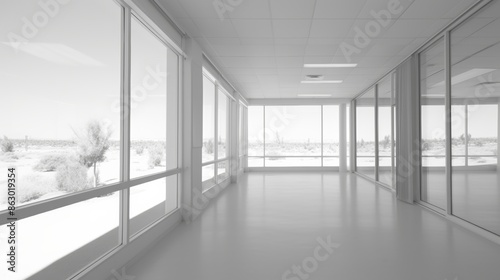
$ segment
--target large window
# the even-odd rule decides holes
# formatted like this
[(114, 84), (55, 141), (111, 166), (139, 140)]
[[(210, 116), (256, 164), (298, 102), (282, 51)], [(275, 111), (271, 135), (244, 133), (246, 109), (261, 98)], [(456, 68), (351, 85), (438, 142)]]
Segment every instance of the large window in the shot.
[[(177, 116), (178, 80), (177, 76), (178, 66), (178, 56), (165, 43), (138, 20), (132, 16), (131, 29), (131, 78), (130, 153), (130, 178), (132, 179), (169, 171), (177, 168), (178, 152), (176, 148), (177, 144)], [(177, 207), (177, 175), (172, 175), (142, 184), (130, 189), (130, 232), (131, 236), (163, 217)]]
[[(131, 149), (130, 154), (131, 158), (130, 175), (133, 178), (160, 172), (166, 170), (167, 109), (167, 46), (137, 20), (133, 18), (131, 32), (131, 99), (133, 103), (131, 110)], [(153, 71), (157, 71), (158, 75), (152, 76)]]
[(393, 186), (393, 181), (395, 162), (395, 148), (393, 136), (394, 124), (395, 99), (392, 84), (393, 75), (391, 74), (383, 79), (378, 85), (378, 103), (377, 101), (378, 109), (378, 148), (379, 156), (378, 160), (379, 176), (379, 181), (388, 186)]
[(328, 167), (339, 166), (339, 109), (337, 105), (312, 105), (308, 106), (250, 106), (248, 110), (248, 167), (319, 167), (323, 166)]
[(375, 106), (376, 100), (375, 89), (373, 88), (369, 90), (356, 100), (356, 157), (357, 171), (374, 179), (376, 178), (376, 142), (375, 131), (376, 133), (375, 124)]
[[(178, 208), (177, 163), (179, 58), (177, 54), (158, 36), (134, 17), (129, 9), (111, 0), (86, 0), (65, 4), (55, 0), (51, 7), (42, 8), (37, 1), (13, 1), (8, 8), (0, 11), (0, 31), (7, 38), (0, 46), (0, 102), (4, 105), (0, 111), (0, 168), (14, 167), (17, 171), (17, 206), (23, 205), (25, 215), (18, 222), (19, 255), (22, 263), (16, 276), (23, 279), (36, 273), (47, 276), (43, 278), (65, 279), (126, 243), (130, 238)], [(7, 240), (7, 193), (3, 190), (0, 194), (0, 240)], [(10, 279), (11, 275), (5, 275), (6, 270), (0, 270), (0, 279)], [(3, 177), (0, 184), (7, 185), (7, 180)], [(1, 243), (0, 251), (7, 252), (6, 248)]]
[(247, 137), (248, 141), (248, 167), (264, 167), (264, 136), (265, 132), (264, 125), (264, 106), (249, 106), (248, 111), (248, 133)]
[(238, 127), (239, 151), (238, 149), (239, 157), (239, 168), (242, 172), (246, 166), (245, 167), (248, 146), (246, 134), (247, 130), (247, 120), (248, 110), (247, 106), (240, 102), (239, 107), (239, 111), (238, 115), (239, 123)]
[[(59, 20), (40, 29), (35, 37), (26, 42), (0, 44), (0, 95), (2, 106), (0, 113), (0, 126), (1, 136), (0, 167), (3, 171), (8, 166), (16, 167), (23, 178), (23, 187), (19, 191), (19, 205), (36, 202), (70, 193), (120, 182), (120, 146), (121, 140), (120, 110), (111, 106), (120, 100), (120, 28), (121, 8), (112, 1), (101, 1), (93, 0), (86, 2), (78, 1), (72, 5), (62, 6)], [(8, 9), (4, 7), (0, 13), (2, 20), (0, 27), (2, 34), (20, 33), (23, 25), (20, 19), (25, 15), (27, 6), (38, 7), (38, 1), (11, 2)], [(83, 26), (89, 19), (89, 14), (81, 11), (91, 9), (98, 11), (92, 17), (92, 24)], [(6, 209), (6, 194), (2, 191), (0, 195), (0, 210)], [(6, 182), (4, 176), (0, 180), (2, 186)]]
[[(500, 184), (498, 170), (500, 90), (498, 86), (500, 79), (500, 45), (500, 18), (497, 13), (494, 17), (487, 17), (483, 12), (476, 15), (451, 32), (451, 126), (452, 186), (452, 214), (485, 229), (500, 235)], [(500, 3), (496, 2), (487, 8), (496, 11), (500, 10)]]
[(339, 166), (339, 155), (340, 157), (339, 144), (340, 140), (339, 133), (340, 126), (339, 110), (339, 106), (329, 105), (331, 106), (323, 106), (322, 126), (323, 128), (323, 166)]
[(421, 106), (420, 110), (421, 120), (420, 124), (421, 144), (421, 180), (420, 199), (424, 202), (426, 202), (443, 209), (446, 209), (446, 176), (445, 172), (446, 160), (446, 137), (445, 128), (446, 120), (445, 99), (444, 46), (444, 40), (440, 39), (433, 45), (420, 54), (420, 102)]
[(229, 160), (230, 146), (229, 137), (231, 98), (229, 94), (222, 88), (214, 77), (204, 69), (203, 86), (203, 137), (202, 160), (202, 189), (205, 191), (228, 178), (229, 178)]
[(396, 159), (395, 131), (396, 117), (396, 96), (394, 82), (394, 73), (389, 73), (376, 84), (355, 100), (355, 127), (356, 145), (355, 149), (356, 159), (356, 171), (378, 182), (387, 187), (394, 188)]

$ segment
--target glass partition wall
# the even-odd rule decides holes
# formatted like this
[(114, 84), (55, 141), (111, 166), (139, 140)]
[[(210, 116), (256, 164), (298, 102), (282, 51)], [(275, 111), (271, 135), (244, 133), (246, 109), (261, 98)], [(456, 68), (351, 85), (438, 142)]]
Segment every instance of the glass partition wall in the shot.
[(500, 1), (493, 1), (466, 20), (446, 31), (443, 37), (437, 40), (419, 54), (420, 76), (421, 173), (420, 202), (424, 205), (428, 205), (457, 221), (474, 225), (496, 235), (500, 235), (500, 185), (499, 152), (500, 64)]
[(441, 209), (446, 209), (446, 136), (445, 83), (445, 73), (444, 69), (445, 63), (444, 42), (444, 38), (441, 38), (427, 49), (420, 53), (419, 57), (420, 65), (420, 112), (421, 120), (420, 124), (421, 146), (421, 180), (420, 197), (421, 201), (429, 203)]
[(364, 93), (355, 99), (355, 132), (356, 140), (355, 152), (356, 172), (377, 181), (390, 188), (396, 188), (394, 183), (396, 159), (395, 136), (396, 95), (394, 88), (394, 74), (392, 73), (385, 77), (375, 85)]
[(378, 147), (376, 139), (376, 91), (374, 87), (356, 99), (356, 162), (358, 172), (373, 179), (377, 179), (376, 166), (378, 165), (376, 153)]
[(248, 106), (248, 167), (339, 167), (339, 147), (340, 131), (339, 124), (339, 105), (310, 105), (304, 106), (293, 105), (289, 106)]

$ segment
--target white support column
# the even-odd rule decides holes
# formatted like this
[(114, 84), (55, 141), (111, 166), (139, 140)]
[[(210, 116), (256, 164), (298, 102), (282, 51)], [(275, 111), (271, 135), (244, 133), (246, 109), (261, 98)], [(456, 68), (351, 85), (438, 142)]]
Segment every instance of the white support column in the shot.
[(349, 113), (350, 121), (350, 150), (349, 148), (350, 156), (350, 172), (353, 173), (356, 171), (356, 148), (357, 144), (356, 133), (356, 101), (352, 99), (350, 106), (350, 115)]
[(193, 221), (203, 208), (204, 199), (203, 201), (201, 179), (202, 144), (203, 132), (202, 125), (203, 117), (202, 113), (203, 109), (203, 91), (202, 82), (203, 80), (202, 67), (203, 60), (202, 51), (198, 44), (191, 38), (187, 38), (185, 42), (187, 58), (184, 62), (183, 103), (183, 167), (182, 194), (182, 214), (185, 221)]
[(347, 172), (347, 149), (346, 134), (347, 130), (346, 129), (346, 104), (340, 104), (339, 109), (339, 123), (340, 121), (339, 128), (339, 171), (342, 172)]
[(230, 145), (230, 149), (231, 157), (230, 155), (231, 181), (232, 183), (236, 183), (238, 181), (239, 159), (239, 148), (241, 144), (239, 141), (239, 122), (240, 124), (239, 116), (239, 112), (240, 108), (239, 103), (239, 95), (237, 92), (233, 92), (233, 97), (237, 100), (230, 100), (230, 139), (229, 141)]
[[(177, 145), (183, 141), (179, 138), (181, 131), (178, 124), (179, 106), (179, 93), (180, 83), (179, 74), (181, 69), (181, 59), (175, 52), (168, 48), (167, 55), (167, 121), (166, 150), (167, 148), (166, 166), (167, 170), (177, 169), (182, 161), (179, 160), (182, 154)], [(172, 205), (178, 205), (179, 191), (179, 180), (178, 176), (171, 176), (167, 178), (165, 208), (166, 206), (166, 214), (171, 210)]]

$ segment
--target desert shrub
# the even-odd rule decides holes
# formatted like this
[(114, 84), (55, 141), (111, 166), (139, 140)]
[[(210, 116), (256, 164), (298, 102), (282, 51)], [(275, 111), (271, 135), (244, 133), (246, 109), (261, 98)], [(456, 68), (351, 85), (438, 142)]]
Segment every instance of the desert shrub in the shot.
[(88, 169), (78, 161), (74, 160), (68, 160), (65, 164), (61, 165), (57, 168), (56, 175), (57, 189), (61, 191), (74, 192), (83, 190), (88, 189), (92, 187), (92, 179), (87, 176)]
[(136, 154), (138, 155), (142, 155), (144, 151), (144, 146), (142, 145), (140, 145), (136, 147), (135, 150)]
[(213, 154), (214, 152), (214, 144), (213, 139), (209, 139), (209, 140), (203, 143), (205, 150), (207, 154)]
[(3, 141), (0, 142), (0, 145), (2, 152), (7, 153), (14, 152), (14, 145), (12, 141), (5, 136), (4, 137)]
[(424, 141), (422, 143), (422, 151), (428, 151), (430, 148), (430, 144), (428, 142)]
[(39, 198), (49, 193), (56, 191), (54, 180), (51, 176), (44, 176), (40, 174), (32, 173), (28, 173), (23, 176), (22, 180), (22, 184), (19, 185), (18, 195), (18, 199), (20, 203), (25, 203)]
[(164, 154), (165, 151), (163, 145), (157, 144), (156, 144), (149, 147), (148, 150), (149, 155), (148, 164), (150, 168), (153, 168), (160, 165), (162, 161)]
[(270, 152), (266, 152), (267, 157), (268, 155), (268, 160), (277, 160), (280, 158), (276, 156), (279, 156), (279, 153), (275, 151), (268, 151)]
[(41, 158), (39, 162), (33, 167), (34, 170), (42, 172), (50, 172), (54, 171), (60, 166), (66, 163), (68, 159), (67, 156), (63, 155), (59, 155), (55, 154), (57, 155), (47, 155)]

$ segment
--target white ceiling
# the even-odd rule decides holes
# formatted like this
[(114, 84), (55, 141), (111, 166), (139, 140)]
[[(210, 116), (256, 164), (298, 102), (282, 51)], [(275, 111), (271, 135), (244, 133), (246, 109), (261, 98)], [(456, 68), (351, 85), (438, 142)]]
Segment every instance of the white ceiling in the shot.
[[(349, 62), (339, 47), (343, 42), (354, 46), (355, 28), (364, 29), (375, 22), (371, 12), (388, 11), (388, 4), (398, 0), (157, 0), (160, 4), (181, 28), (200, 43), (209, 57), (219, 65), (221, 71), (236, 88), (247, 98), (297, 98), (297, 94), (331, 94), (333, 98), (347, 98), (355, 96), (398, 64), (454, 18), (473, 4), (477, 0), (400, 0), (402, 12), (392, 17), (387, 26), (381, 28), (366, 47), (360, 48), (360, 53), (352, 55)], [(317, 69), (307, 69), (303, 67), (304, 63), (345, 63), (347, 62), (358, 63), (357, 68)], [(300, 84), (307, 74), (324, 74), (324, 79), (343, 80), (342, 84)], [(221, 19), (213, 3), (223, 3), (232, 9), (225, 12)]]

